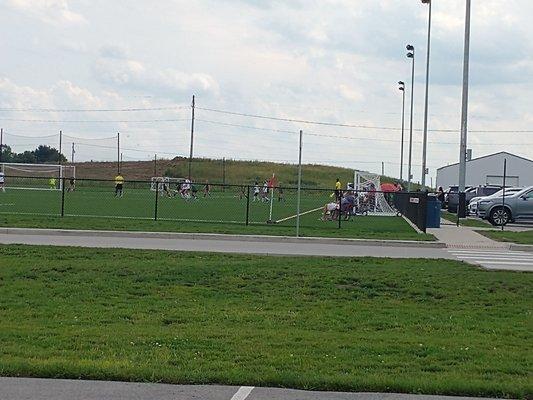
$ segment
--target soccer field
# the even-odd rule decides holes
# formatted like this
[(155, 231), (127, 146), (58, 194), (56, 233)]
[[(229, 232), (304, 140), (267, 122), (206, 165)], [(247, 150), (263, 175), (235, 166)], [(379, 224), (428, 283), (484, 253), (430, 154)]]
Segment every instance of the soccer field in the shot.
[[(61, 215), (63, 200), (64, 216), (103, 217), (116, 218), (151, 219), (167, 220), (186, 221), (224, 222), (245, 224), (247, 219), (252, 224), (264, 224), (271, 219), (286, 225), (294, 225), (296, 220), (296, 193), (290, 192), (280, 201), (276, 194), (272, 204), (272, 218), (270, 218), (270, 201), (253, 201), (253, 195), (248, 205), (246, 197), (241, 195), (240, 188), (233, 187), (222, 190), (212, 191), (210, 196), (204, 197), (203, 193), (199, 193), (197, 199), (184, 199), (179, 196), (169, 197), (161, 193), (156, 200), (156, 193), (146, 188), (125, 189), (123, 197), (115, 197), (113, 186), (79, 187), (73, 192), (66, 191), (63, 198), (62, 192), (57, 190), (43, 190), (20, 188), (8, 188), (5, 193), (0, 193), (0, 212), (14, 214)], [(323, 224), (320, 220), (322, 206), (331, 199), (326, 191), (303, 191), (301, 201), (302, 224)]]
[[(276, 235), (294, 236), (296, 229), (297, 195), (296, 189), (285, 189), (281, 202), (276, 191), (272, 204), (272, 223), (268, 223), (270, 216), (270, 202), (253, 201), (253, 194), (248, 204), (241, 187), (214, 187), (209, 197), (204, 197), (202, 192), (198, 192), (198, 199), (185, 200), (179, 196), (169, 198), (162, 194), (157, 195), (149, 189), (149, 184), (145, 182), (129, 183), (126, 187), (122, 198), (115, 197), (113, 183), (84, 181), (72, 192), (62, 192), (58, 190), (43, 190), (8, 187), (5, 192), (0, 192), (0, 224), (4, 226), (46, 228), (189, 232)], [(337, 221), (320, 221), (324, 204), (333, 201), (330, 190), (301, 190), (300, 235), (307, 236), (410, 240), (432, 240), (433, 236), (418, 234), (402, 217), (358, 216), (349, 221), (341, 221), (341, 230)], [(62, 200), (64, 215), (61, 219)]]

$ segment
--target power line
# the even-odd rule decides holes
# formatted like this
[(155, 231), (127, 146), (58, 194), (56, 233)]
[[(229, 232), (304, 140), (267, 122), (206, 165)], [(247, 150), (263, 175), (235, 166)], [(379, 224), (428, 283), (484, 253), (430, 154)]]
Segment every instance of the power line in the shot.
[[(339, 135), (323, 134), (319, 133), (307, 132), (304, 135), (309, 136), (324, 137), (331, 138), (353, 140), (360, 140), (380, 142), (391, 142), (398, 143), (397, 139), (376, 138), (362, 137), (358, 137)], [(200, 119), (195, 119), (199, 121), (223, 126), (238, 127), (262, 131), (267, 131), (277, 133), (285, 133), (297, 135), (298, 131), (283, 130), (250, 126), (246, 125), (227, 123), (216, 121)], [(533, 145), (533, 143), (480, 143), (476, 145), (482, 146), (513, 145), (511, 146), (526, 145)], [(457, 145), (460, 143), (454, 142), (429, 141), (428, 143), (436, 144)], [(414, 141), (414, 143), (423, 143), (420, 141)]]
[(0, 112), (131, 112), (154, 111), (165, 111), (181, 109), (189, 108), (189, 106), (172, 106), (170, 107), (164, 107), (142, 108), (133, 108), (111, 109), (65, 109), (43, 108), (0, 108)]
[[(330, 126), (352, 128), (383, 130), (392, 130), (397, 131), (401, 128), (352, 124), (344, 123), (338, 123), (318, 121), (306, 120), (290, 118), (284, 118), (269, 116), (237, 112), (200, 107), (196, 106), (196, 109), (223, 114), (241, 116), (245, 117), (270, 120), (288, 122), (307, 124), (315, 125)], [(470, 132), (477, 133), (533, 133), (533, 130), (470, 130)], [(456, 133), (460, 131), (460, 129), (430, 129), (431, 132)], [(424, 131), (421, 129), (413, 129), (416, 131)]]
[(124, 123), (140, 123), (163, 122), (174, 122), (187, 121), (191, 120), (187, 118), (179, 119), (160, 119), (138, 120), (61, 120), (27, 119), (20, 119), (0, 118), (0, 121), (21, 122), (53, 123), (61, 124), (64, 123), (109, 123), (113, 122)]

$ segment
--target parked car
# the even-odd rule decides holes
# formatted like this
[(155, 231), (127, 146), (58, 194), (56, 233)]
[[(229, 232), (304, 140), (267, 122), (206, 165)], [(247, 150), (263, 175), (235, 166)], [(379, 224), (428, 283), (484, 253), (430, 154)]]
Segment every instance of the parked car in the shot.
[(478, 201), (478, 214), (481, 218), (486, 219), (492, 224), (496, 226), (501, 226), (517, 220), (533, 220), (533, 185), (520, 191), (510, 196), (505, 196), (505, 202), (503, 196), (491, 197)]
[[(502, 196), (503, 194), (503, 189), (502, 189), (497, 192), (489, 196), (484, 196), (474, 197), (470, 202), (468, 206), (468, 211), (470, 215), (477, 215), (478, 205), (479, 201), (483, 200), (489, 197), (495, 197)], [(519, 187), (513, 187), (511, 188), (506, 188), (505, 191), (506, 196), (509, 196), (519, 192), (525, 188)]]
[[(487, 196), (491, 195), (495, 193), (502, 188), (498, 186), (481, 186), (477, 187), (470, 187), (465, 190), (466, 200), (467, 207), (471, 200), (476, 197)], [(459, 195), (457, 191), (456, 192), (450, 193), (448, 197), (448, 212), (456, 213), (458, 208), (459, 202)]]

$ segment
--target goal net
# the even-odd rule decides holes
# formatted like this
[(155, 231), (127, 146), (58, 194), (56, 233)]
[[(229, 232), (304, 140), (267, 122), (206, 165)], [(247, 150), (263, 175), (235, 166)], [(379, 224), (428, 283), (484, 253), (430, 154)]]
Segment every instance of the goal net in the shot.
[(183, 182), (184, 182), (184, 179), (180, 178), (160, 177), (152, 177), (151, 180), (150, 190), (152, 191), (156, 191), (156, 188), (159, 188), (159, 191), (164, 191), (165, 186), (165, 184), (168, 189), (172, 189), (173, 190), (177, 189), (177, 186)]
[(5, 176), (5, 188), (21, 189), (54, 190), (63, 190), (63, 181), (66, 180), (75, 179), (76, 175), (76, 170), (75, 166), (67, 165), (41, 164), (9, 163), (0, 163), (0, 170)]
[(369, 213), (377, 215), (390, 216), (396, 215), (397, 213), (389, 203), (385, 195), (381, 190), (380, 175), (358, 171), (354, 171), (354, 189), (358, 192), (357, 199), (358, 205), (364, 203)]

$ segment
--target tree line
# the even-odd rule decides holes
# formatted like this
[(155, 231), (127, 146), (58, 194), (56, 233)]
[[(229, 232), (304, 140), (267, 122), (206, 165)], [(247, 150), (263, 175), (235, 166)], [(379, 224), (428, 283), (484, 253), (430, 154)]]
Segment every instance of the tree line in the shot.
[(2, 145), (1, 152), (0, 162), (7, 163), (32, 163), (36, 164), (47, 163), (58, 163), (60, 160), (62, 163), (67, 161), (66, 157), (55, 148), (45, 145), (39, 145), (35, 150), (19, 153), (13, 152), (10, 146)]

